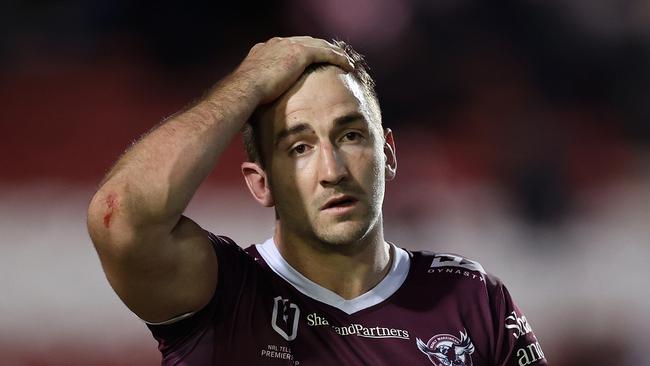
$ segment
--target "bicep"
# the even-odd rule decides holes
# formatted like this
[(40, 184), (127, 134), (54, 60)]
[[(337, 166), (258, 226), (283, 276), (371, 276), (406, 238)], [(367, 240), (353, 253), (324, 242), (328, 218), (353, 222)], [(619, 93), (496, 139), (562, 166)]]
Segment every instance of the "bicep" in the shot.
[(99, 255), (110, 284), (125, 304), (137, 315), (144, 320), (151, 322), (165, 321), (179, 315), (200, 310), (209, 302), (215, 291), (217, 282), (217, 258), (206, 231), (193, 221), (183, 216), (171, 233), (158, 234), (153, 231), (140, 236), (136, 235), (134, 240), (140, 241), (139, 245), (133, 245), (133, 249), (123, 251), (117, 254)]

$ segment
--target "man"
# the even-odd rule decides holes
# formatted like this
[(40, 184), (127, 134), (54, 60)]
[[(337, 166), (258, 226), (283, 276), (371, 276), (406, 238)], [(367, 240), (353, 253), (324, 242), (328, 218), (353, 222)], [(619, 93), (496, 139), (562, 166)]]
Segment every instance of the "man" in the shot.
[[(159, 125), (130, 149), (113, 167), (89, 205), (88, 227), (110, 284), (129, 308), (148, 323), (163, 355), (163, 364), (202, 365), (336, 365), (546, 365), (545, 357), (530, 327), (502, 284), (475, 262), (454, 255), (411, 252), (384, 241), (381, 209), (386, 181), (394, 178), (396, 170), (395, 147), (391, 130), (382, 129), (380, 111), (372, 83), (361, 57), (346, 44), (305, 37), (275, 38), (254, 46), (239, 67), (192, 107)], [(276, 208), (276, 224), (272, 239), (242, 251), (232, 240), (206, 232), (182, 214), (200, 183), (209, 174), (223, 150), (249, 119), (244, 132), (250, 161), (242, 163), (243, 176), (254, 198), (264, 206)]]

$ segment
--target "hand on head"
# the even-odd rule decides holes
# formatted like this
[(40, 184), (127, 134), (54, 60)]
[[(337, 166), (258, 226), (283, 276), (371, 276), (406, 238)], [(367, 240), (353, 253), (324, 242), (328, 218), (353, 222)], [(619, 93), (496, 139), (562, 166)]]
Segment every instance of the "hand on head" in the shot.
[(353, 70), (354, 66), (352, 62), (340, 48), (324, 40), (305, 36), (285, 38), (275, 37), (263, 43), (259, 43), (252, 47), (248, 54), (236, 70), (235, 74), (247, 77), (254, 83), (261, 104), (269, 103), (277, 98), (294, 84), (308, 65), (316, 63), (329, 63), (348, 71)]

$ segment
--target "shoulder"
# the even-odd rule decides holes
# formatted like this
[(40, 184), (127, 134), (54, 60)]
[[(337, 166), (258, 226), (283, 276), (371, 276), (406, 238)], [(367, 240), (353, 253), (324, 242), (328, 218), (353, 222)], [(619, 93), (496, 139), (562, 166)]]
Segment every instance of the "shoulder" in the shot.
[(223, 266), (228, 267), (232, 266), (232, 261), (238, 262), (236, 261), (254, 262), (255, 258), (254, 244), (245, 249), (234, 241), (234, 240), (226, 236), (220, 235), (216, 235), (210, 232), (207, 232), (209, 240), (212, 244), (219, 261), (219, 267)]
[(486, 274), (484, 267), (477, 261), (468, 258), (464, 256), (452, 253), (436, 253), (428, 251), (410, 251), (414, 261), (417, 265), (425, 266), (428, 272), (434, 271), (438, 269), (447, 269), (451, 268), (462, 269), (479, 273)]
[(221, 235), (217, 235), (211, 232), (206, 231), (208, 238), (213, 245), (215, 251), (225, 250), (239, 252), (237, 251), (242, 251), (241, 247), (233, 240), (226, 236)]
[[(547, 365), (544, 355), (530, 324), (521, 310), (516, 304), (503, 282), (477, 261), (454, 253), (436, 253), (424, 251), (411, 251), (411, 292), (420, 295), (416, 298), (421, 303), (429, 299), (436, 314), (444, 314), (446, 322), (457, 315), (466, 332), (472, 336), (474, 344), (493, 360), (490, 364), (509, 365)], [(433, 294), (432, 299), (421, 294)]]
[(500, 278), (484, 268), (482, 264), (477, 261), (455, 253), (437, 253), (426, 251), (411, 251), (411, 270), (410, 283), (421, 291), (427, 291), (451, 298), (461, 306), (480, 307), (484, 311), (499, 314), (512, 307), (513, 302), (508, 290)]
[(489, 296), (503, 285), (499, 278), (485, 269), (481, 263), (473, 259), (458, 254), (442, 252), (438, 253), (429, 251), (408, 251), (411, 256), (411, 270), (413, 279), (435, 287), (453, 285), (463, 290), (485, 291)]

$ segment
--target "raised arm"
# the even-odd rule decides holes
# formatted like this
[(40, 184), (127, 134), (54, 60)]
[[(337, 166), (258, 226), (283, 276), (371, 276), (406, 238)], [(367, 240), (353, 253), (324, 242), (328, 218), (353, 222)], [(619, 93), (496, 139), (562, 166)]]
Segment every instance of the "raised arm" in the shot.
[(352, 67), (342, 51), (325, 41), (308, 37), (272, 38), (254, 46), (236, 70), (218, 83), (202, 100), (156, 127), (126, 152), (113, 167), (92, 199), (88, 211), (88, 229), (110, 284), (129, 308), (143, 319), (152, 322), (164, 321), (182, 314), (198, 310), (208, 303), (214, 292), (217, 282), (217, 259), (204, 230), (182, 214), (200, 184), (213, 169), (218, 158), (258, 105), (273, 101), (291, 86), (310, 63), (328, 62), (348, 70)]

